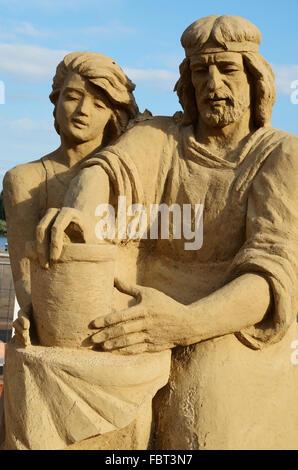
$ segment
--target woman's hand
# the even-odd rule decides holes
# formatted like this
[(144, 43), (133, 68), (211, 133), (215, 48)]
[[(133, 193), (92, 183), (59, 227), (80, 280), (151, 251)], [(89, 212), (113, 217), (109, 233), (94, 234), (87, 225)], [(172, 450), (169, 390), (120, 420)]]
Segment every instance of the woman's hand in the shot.
[(50, 208), (37, 226), (36, 230), (37, 252), (41, 266), (48, 268), (50, 261), (56, 261), (60, 258), (67, 229), (68, 229), (68, 233), (72, 232), (72, 237), (76, 232), (81, 238), (82, 242), (87, 242), (88, 225), (82, 212), (73, 208), (65, 207), (61, 209)]
[(124, 354), (134, 354), (146, 352), (153, 352), (165, 350), (172, 348), (178, 345), (184, 346), (190, 344), (189, 339), (193, 336), (192, 317), (187, 307), (177, 302), (163, 293), (155, 289), (140, 286), (130, 287), (126, 286), (118, 280), (114, 283), (120, 291), (133, 296), (137, 299), (138, 303), (133, 307), (95, 319), (93, 323), (93, 328), (99, 328), (102, 330), (92, 336), (92, 341), (96, 344), (101, 344), (102, 348), (107, 351), (117, 350)]
[(20, 346), (31, 346), (30, 329), (30, 325), (33, 312), (32, 305), (31, 303), (19, 310), (18, 314), (18, 318), (13, 322), (13, 326), (15, 330), (15, 343)]

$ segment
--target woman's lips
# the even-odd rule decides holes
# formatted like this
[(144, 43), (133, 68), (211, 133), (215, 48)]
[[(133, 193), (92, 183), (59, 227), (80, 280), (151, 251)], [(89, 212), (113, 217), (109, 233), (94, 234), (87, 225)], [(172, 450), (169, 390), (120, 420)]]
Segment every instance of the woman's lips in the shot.
[(83, 120), (79, 118), (76, 118), (72, 119), (72, 121), (73, 122), (75, 126), (79, 127), (83, 127), (87, 126), (87, 122), (86, 122)]

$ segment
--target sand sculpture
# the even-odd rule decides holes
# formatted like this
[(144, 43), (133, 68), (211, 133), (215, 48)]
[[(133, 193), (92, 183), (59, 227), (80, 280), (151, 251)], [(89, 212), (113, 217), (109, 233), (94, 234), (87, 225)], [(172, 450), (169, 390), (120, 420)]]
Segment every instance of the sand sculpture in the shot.
[[(186, 56), (180, 67), (180, 78), (175, 88), (184, 112), (170, 117), (155, 117), (135, 124), (112, 145), (100, 150), (81, 163), (81, 171), (71, 182), (65, 196), (62, 209), (49, 209), (38, 224), (30, 250), (33, 270), (48, 271), (49, 284), (58, 271), (70, 287), (71, 270), (65, 264), (82, 262), (102, 280), (107, 260), (104, 250), (111, 250), (108, 263), (114, 272), (114, 294), (117, 298), (110, 312), (94, 312), (94, 320), (85, 332), (88, 344), (61, 346), (66, 337), (75, 338), (65, 302), (71, 288), (63, 296), (57, 286), (51, 296), (58, 292), (65, 324), (61, 331), (56, 327), (56, 339), (63, 342), (26, 346), (9, 345), (6, 367), (5, 413), (8, 432), (7, 447), (26, 448), (30, 434), (37, 448), (43, 445), (44, 436), (34, 435), (33, 407), (23, 398), (22, 423), (16, 421), (9, 398), (13, 388), (22, 383), (44, 397), (42, 381), (34, 381), (33, 362), (37, 363), (38, 373), (53, 389), (59, 383), (67, 384), (60, 406), (48, 400), (42, 410), (49, 436), (63, 435), (68, 448), (127, 449), (151, 447), (157, 449), (282, 449), (297, 448), (298, 422), (297, 395), (297, 368), (291, 361), (291, 343), (296, 340), (298, 224), (297, 185), (297, 137), (271, 127), (270, 120), (276, 94), (272, 69), (258, 51), (262, 34), (252, 23), (240, 17), (213, 15), (196, 21), (185, 30), (181, 40)], [(140, 391), (134, 398), (134, 409), (129, 411), (128, 400), (106, 376), (107, 364), (119, 371), (121, 385)], [(20, 340), (28, 333), (29, 319), (21, 320), (18, 328)], [(41, 339), (44, 325), (36, 305), (36, 325)], [(13, 367), (22, 370), (23, 364), (27, 365), (25, 378), (11, 374)], [(92, 401), (92, 413), (84, 413), (83, 405)], [(147, 371), (141, 378), (137, 373), (146, 362)], [(95, 285), (88, 294), (99, 310), (94, 297)], [(110, 291), (104, 286), (103, 305)], [(87, 262), (95, 259), (98, 264), (91, 269)], [(143, 390), (146, 375), (151, 385)], [(59, 419), (53, 420), (52, 408), (58, 413)], [(88, 283), (84, 275), (81, 292)], [(159, 218), (168, 221), (168, 231)], [(171, 371), (167, 378), (170, 353)], [(81, 399), (71, 412), (79, 394)], [(122, 406), (116, 406), (121, 394)], [(153, 418), (150, 412), (153, 395)], [(79, 420), (85, 424), (78, 430)], [(69, 382), (62, 373), (72, 377)], [(107, 402), (102, 401), (104, 391)]]
[[(65, 245), (63, 261), (48, 269), (42, 269), (37, 261), (41, 255), (34, 242), (36, 225), (48, 209), (54, 219), (63, 202), (67, 188), (83, 162), (95, 150), (112, 142), (137, 120), (145, 119), (146, 115), (140, 115), (133, 94), (134, 86), (114, 60), (102, 54), (92, 53), (71, 53), (57, 67), (50, 98), (54, 105), (55, 127), (61, 138), (61, 146), (55, 151), (39, 160), (15, 168), (8, 172), (4, 179), (5, 205), (9, 229), (8, 234), (11, 261), (17, 298), (22, 309), (15, 324), (15, 343), (7, 347), (6, 368), (5, 432), (2, 424), (2, 439), (7, 449), (59, 449), (93, 436), (104, 433), (104, 438), (96, 444), (102, 448), (147, 446), (151, 430), (143, 426), (143, 414), (150, 423), (151, 417), (151, 400), (156, 391), (167, 382), (170, 364), (170, 351), (162, 352), (150, 358), (144, 355), (129, 359), (105, 353), (93, 353), (89, 338), (94, 333), (89, 324), (96, 316), (93, 311), (107, 313), (121, 301), (121, 294), (112, 296), (115, 266), (115, 247), (107, 244), (93, 246), (77, 243)], [(84, 242), (84, 237), (79, 231), (72, 230), (71, 241)], [(121, 432), (129, 424), (128, 432)], [(32, 312), (32, 303), (34, 307), (34, 319)]]

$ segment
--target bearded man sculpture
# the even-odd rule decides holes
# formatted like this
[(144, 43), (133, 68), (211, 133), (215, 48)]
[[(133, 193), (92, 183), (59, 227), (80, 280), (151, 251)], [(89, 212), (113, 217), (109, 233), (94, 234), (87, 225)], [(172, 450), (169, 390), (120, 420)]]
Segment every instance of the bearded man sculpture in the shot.
[[(96, 243), (96, 209), (101, 202), (115, 204), (115, 197), (126, 196), (127, 201), (148, 208), (151, 204), (184, 205), (202, 204), (204, 208), (203, 244), (200, 249), (185, 250), (185, 235), (179, 239), (172, 233), (169, 238), (131, 240), (119, 246), (118, 287), (124, 292), (137, 298), (137, 305), (95, 319), (93, 341), (106, 350), (128, 355), (172, 349), (172, 364), (169, 382), (155, 397), (155, 449), (285, 449), (297, 446), (297, 371), (290, 359), (292, 343), (296, 338), (298, 235), (298, 162), (297, 157), (298, 141), (296, 137), (271, 127), (270, 120), (276, 94), (272, 69), (258, 51), (262, 35), (253, 24), (240, 17), (213, 15), (196, 21), (181, 35), (186, 57), (180, 67), (180, 78), (175, 87), (184, 112), (173, 117), (156, 117), (136, 125), (111, 146), (84, 162), (81, 173), (74, 179), (52, 228), (50, 261), (55, 262), (61, 255), (64, 232), (72, 221), (80, 226), (88, 243)], [(47, 253), (48, 247), (44, 235), (53, 218), (47, 213), (37, 229), (39, 253)], [(135, 271), (126, 268), (129, 263), (138, 267)]]

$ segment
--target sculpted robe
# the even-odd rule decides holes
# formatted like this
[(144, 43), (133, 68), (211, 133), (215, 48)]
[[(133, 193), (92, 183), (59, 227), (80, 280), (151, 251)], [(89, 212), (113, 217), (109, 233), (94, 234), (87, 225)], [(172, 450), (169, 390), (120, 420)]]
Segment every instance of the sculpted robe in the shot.
[[(185, 239), (143, 240), (140, 245), (138, 258), (133, 255), (135, 242), (131, 241), (124, 249), (126, 261), (131, 246), (131, 258), (139, 265), (135, 279), (141, 284), (159, 289), (181, 303), (189, 304), (212, 293), (234, 278), (244, 273), (261, 273), (271, 285), (273, 301), (270, 310), (262, 322), (245, 330), (192, 345), (186, 348), (179, 347), (173, 350), (171, 375), (168, 385), (157, 394), (155, 401), (156, 449), (238, 449), (242, 449), (293, 448), (297, 445), (298, 423), (297, 396), (297, 369), (291, 360), (293, 341), (298, 338), (295, 317), (297, 312), (298, 212), (298, 139), (294, 136), (271, 127), (261, 128), (255, 131), (232, 162), (212, 154), (195, 140), (192, 126), (182, 127), (178, 119), (158, 117), (137, 125), (120, 138), (118, 142), (84, 164), (84, 166), (100, 165), (108, 173), (116, 195), (127, 195), (127, 203), (158, 204), (204, 204), (203, 246), (198, 250), (185, 250)], [(126, 265), (119, 260), (119, 272), (125, 277)]]
[[(142, 448), (148, 444), (152, 412), (151, 401), (157, 390), (167, 382), (170, 368), (170, 351), (164, 351), (153, 355), (147, 354), (130, 357), (117, 356), (113, 354), (81, 349), (69, 349), (38, 346), (34, 345), (22, 347), (10, 342), (6, 348), (4, 375), (5, 390), (0, 399), (0, 447), (12, 450), (41, 449), (46, 450), (59, 449), (78, 444), (79, 448), (99, 448), (103, 449), (126, 448)], [(6, 205), (8, 218), (10, 251), (12, 266), (16, 288), (26, 285), (26, 289), (21, 288), (19, 292), (30, 291), (30, 273), (29, 262), (25, 253), (25, 243), (35, 239), (35, 226), (49, 207), (62, 207), (65, 194), (69, 181), (62, 175), (57, 176), (50, 155), (38, 161), (17, 167), (7, 173), (5, 181), (5, 192), (10, 196)], [(96, 441), (84, 445), (79, 442), (92, 438)], [(19, 302), (23, 307), (25, 295), (19, 295)], [(115, 304), (117, 305), (117, 292), (115, 288)], [(93, 312), (95, 318), (99, 312)], [(142, 423), (145, 419), (147, 427)]]

